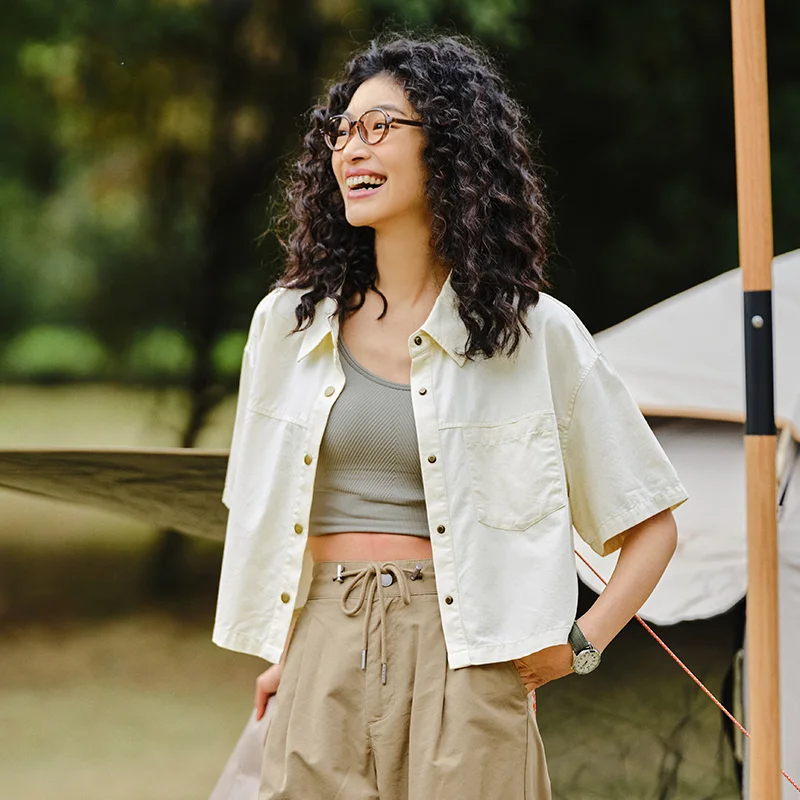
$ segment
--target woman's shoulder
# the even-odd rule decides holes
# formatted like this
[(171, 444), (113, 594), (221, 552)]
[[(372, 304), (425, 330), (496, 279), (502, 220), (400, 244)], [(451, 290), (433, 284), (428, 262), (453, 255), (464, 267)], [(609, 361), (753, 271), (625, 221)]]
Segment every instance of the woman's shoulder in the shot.
[(295, 310), (303, 294), (309, 290), (282, 286), (274, 286), (258, 303), (252, 315), (251, 330), (258, 331), (260, 337), (268, 329), (275, 331), (283, 331), (288, 324), (290, 330), (296, 325)]
[(594, 360), (599, 351), (593, 338), (579, 317), (568, 305), (545, 292), (540, 292), (539, 300), (536, 305), (529, 310), (527, 320), (528, 326), (531, 331), (531, 340), (542, 345), (549, 351), (559, 351), (562, 356), (572, 355), (580, 359)]
[(254, 318), (265, 317), (276, 314), (282, 317), (294, 317), (294, 310), (303, 295), (307, 290), (283, 286), (275, 285), (269, 291), (258, 303), (253, 314)]

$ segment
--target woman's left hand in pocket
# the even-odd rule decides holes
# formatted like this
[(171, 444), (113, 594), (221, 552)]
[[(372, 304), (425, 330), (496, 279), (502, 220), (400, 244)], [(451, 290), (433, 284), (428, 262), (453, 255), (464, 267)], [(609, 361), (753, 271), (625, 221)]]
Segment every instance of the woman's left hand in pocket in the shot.
[(548, 683), (572, 673), (573, 653), (572, 647), (568, 644), (563, 644), (545, 648), (521, 659), (514, 659), (513, 662), (529, 692), (535, 690)]

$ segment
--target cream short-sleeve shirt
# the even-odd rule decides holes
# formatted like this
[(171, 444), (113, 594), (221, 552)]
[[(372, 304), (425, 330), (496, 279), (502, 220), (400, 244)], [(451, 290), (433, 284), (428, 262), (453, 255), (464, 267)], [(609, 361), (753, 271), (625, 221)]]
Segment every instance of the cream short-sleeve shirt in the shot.
[[(688, 495), (636, 404), (579, 319), (566, 306), (545, 293), (526, 318), (532, 335), (524, 335), (514, 356), (469, 361), (461, 354), (467, 337), (448, 278), (427, 319), (409, 338), (412, 397), (442, 623), (450, 668), (519, 658), (549, 646), (565, 643), (576, 614), (577, 580), (573, 548), (573, 529), (600, 555), (620, 547), (623, 532), (660, 511), (680, 505)], [(279, 661), (294, 609), (304, 605), (312, 564), (306, 545), (317, 458), (326, 421), (345, 381), (337, 348), (338, 326), (331, 298), (318, 303), (314, 322), (305, 330), (291, 334), (302, 290), (275, 288), (260, 302), (254, 314), (244, 354), (233, 436), (223, 498), (229, 512), (213, 639), (217, 645)]]

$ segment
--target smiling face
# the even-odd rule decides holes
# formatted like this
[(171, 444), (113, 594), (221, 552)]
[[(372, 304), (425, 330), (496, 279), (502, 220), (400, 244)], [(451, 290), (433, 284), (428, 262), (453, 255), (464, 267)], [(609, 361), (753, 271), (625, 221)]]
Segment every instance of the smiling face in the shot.
[[(352, 226), (367, 226), (379, 230), (387, 224), (402, 218), (427, 220), (428, 206), (425, 191), (426, 176), (422, 158), (424, 138), (421, 128), (396, 123), (391, 125), (384, 139), (376, 145), (365, 144), (354, 128), (349, 142), (341, 151), (331, 151), (331, 165), (344, 200), (346, 219)], [(356, 120), (366, 111), (373, 108), (384, 108), (390, 116), (406, 119), (418, 119), (399, 83), (389, 76), (379, 75), (367, 80), (358, 87), (344, 113), (352, 120)], [(356, 185), (359, 175), (366, 176), (367, 182)]]

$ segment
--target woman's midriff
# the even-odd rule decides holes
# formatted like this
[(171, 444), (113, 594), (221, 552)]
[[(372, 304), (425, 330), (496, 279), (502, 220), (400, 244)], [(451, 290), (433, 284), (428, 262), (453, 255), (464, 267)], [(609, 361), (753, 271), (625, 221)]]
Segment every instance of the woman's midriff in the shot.
[(308, 537), (307, 544), (314, 562), (325, 561), (354, 561), (358, 560), (383, 561), (410, 559), (432, 559), (432, 551), (429, 539), (412, 535), (389, 533), (365, 532), (347, 532)]

